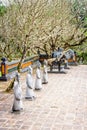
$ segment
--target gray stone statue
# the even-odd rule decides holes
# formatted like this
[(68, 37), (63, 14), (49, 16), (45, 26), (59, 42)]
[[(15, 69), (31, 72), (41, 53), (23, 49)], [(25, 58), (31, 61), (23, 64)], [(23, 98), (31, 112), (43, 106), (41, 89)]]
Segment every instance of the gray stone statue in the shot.
[(47, 60), (45, 58), (43, 63), (45, 63), (43, 64), (47, 66), (48, 64)]
[(41, 73), (41, 69), (40, 71), (41, 66), (40, 61), (37, 65), (36, 76), (35, 86), (35, 90), (41, 90), (42, 88)]
[(70, 69), (68, 64), (68, 60), (66, 58), (65, 60), (64, 69)]
[(44, 60), (43, 73), (42, 82), (43, 84), (47, 84), (48, 83), (48, 79), (47, 66), (47, 62), (48, 61)]
[(29, 65), (28, 72), (26, 79), (26, 85), (27, 83), (26, 92), (26, 97), (24, 98), (32, 100), (35, 99), (34, 88), (33, 82), (32, 71), (32, 67), (30, 66)]
[(13, 103), (12, 112), (17, 111), (19, 111), (23, 109), (22, 98), (22, 90), (20, 86), (20, 81), (19, 83), (20, 76), (18, 72), (16, 72), (16, 74), (14, 84), (13, 90), (14, 92), (14, 102)]

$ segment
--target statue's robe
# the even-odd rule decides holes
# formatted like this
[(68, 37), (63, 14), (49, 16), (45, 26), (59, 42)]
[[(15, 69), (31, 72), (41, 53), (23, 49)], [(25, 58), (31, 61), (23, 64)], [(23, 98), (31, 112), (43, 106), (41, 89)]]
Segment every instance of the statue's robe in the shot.
[(47, 67), (48, 66), (44, 65), (43, 70), (43, 74), (42, 83), (44, 84), (48, 83), (48, 78)]
[(35, 89), (38, 90), (42, 89), (42, 84), (41, 77), (41, 73), (40, 68), (37, 68), (36, 73), (36, 78), (35, 85)]
[(12, 111), (21, 111), (19, 110), (23, 109), (22, 98), (22, 90), (18, 81), (14, 81), (14, 85), (13, 89), (14, 93), (14, 100), (13, 104)]
[(32, 74), (27, 74), (26, 81), (27, 86), (26, 89), (26, 97), (24, 98), (31, 99), (35, 98), (34, 89), (33, 79)]

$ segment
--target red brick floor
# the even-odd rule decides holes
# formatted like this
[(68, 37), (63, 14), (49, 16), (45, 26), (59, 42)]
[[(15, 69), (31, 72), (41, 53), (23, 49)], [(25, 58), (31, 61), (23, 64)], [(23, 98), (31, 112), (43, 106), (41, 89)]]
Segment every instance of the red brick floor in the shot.
[[(48, 74), (49, 78), (49, 82), (47, 85), (43, 85), (43, 89), (40, 91), (35, 91), (36, 96), (36, 100), (32, 101), (29, 101), (24, 98), (25, 96), (25, 86), (26, 88), (25, 80), (25, 76), (21, 75), (21, 84), (23, 91), (23, 101), (24, 109), (22, 112), (18, 113), (11, 113), (11, 109), (13, 102), (13, 92), (12, 94), (8, 94), (0, 91), (0, 130), (87, 130), (87, 66), (85, 65), (81, 65), (77, 66), (74, 66), (69, 69), (71, 70), (66, 70), (67, 74), (63, 74), (51, 73)], [(35, 80), (35, 74), (34, 76), (34, 82)]]

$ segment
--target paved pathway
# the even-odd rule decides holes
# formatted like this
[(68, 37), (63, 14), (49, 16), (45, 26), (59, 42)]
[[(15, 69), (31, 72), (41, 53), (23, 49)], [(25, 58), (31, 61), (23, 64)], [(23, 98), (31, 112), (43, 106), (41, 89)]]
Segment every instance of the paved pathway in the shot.
[(25, 100), (24, 95), (25, 97), (25, 76), (21, 76), (21, 80), (23, 91), (23, 98), (24, 110), (20, 113), (11, 113), (11, 109), (13, 101), (13, 93), (11, 94), (0, 92), (0, 130), (87, 130), (87, 67), (86, 65), (82, 66), (81, 65), (79, 66), (73, 67), (72, 66), (70, 70), (67, 70), (67, 74), (65, 74), (49, 73), (49, 82), (47, 85), (43, 85), (43, 89), (40, 91), (35, 91), (37, 97), (36, 100), (32, 101)]

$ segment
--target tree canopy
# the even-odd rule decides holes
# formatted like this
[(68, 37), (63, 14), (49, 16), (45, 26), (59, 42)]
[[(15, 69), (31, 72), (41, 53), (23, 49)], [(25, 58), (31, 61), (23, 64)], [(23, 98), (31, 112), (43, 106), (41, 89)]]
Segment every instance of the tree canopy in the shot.
[(13, 60), (11, 59), (20, 58), (22, 61), (25, 56), (28, 56), (32, 54), (36, 54), (38, 49), (43, 53), (47, 53), (49, 55), (51, 54), (53, 50), (59, 48), (57, 47), (62, 47), (65, 49), (72, 48), (78, 51), (78, 47), (81, 51), (81, 48), (85, 48), (84, 51), (86, 51), (87, 35), (87, 1), (85, 0), (34, 0), (13, 0), (13, 3), (9, 4), (9, 6), (5, 6), (1, 5), (0, 8), (0, 48), (1, 52), (0, 53), (0, 57), (4, 56), (8, 58), (8, 60)]

